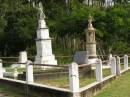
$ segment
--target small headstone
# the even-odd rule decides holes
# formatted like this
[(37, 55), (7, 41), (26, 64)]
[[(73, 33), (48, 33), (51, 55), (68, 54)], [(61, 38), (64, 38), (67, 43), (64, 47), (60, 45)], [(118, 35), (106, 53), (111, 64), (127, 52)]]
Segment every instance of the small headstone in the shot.
[(80, 65), (81, 64), (88, 64), (88, 51), (77, 51), (74, 56), (74, 62), (75, 62)]
[[(22, 63), (26, 63), (28, 59), (27, 58), (27, 52), (25, 51), (21, 51), (19, 54), (19, 61), (17, 62)], [(11, 64), (13, 65), (10, 67), (15, 68), (21, 67), (19, 68), (25, 68), (25, 64)]]

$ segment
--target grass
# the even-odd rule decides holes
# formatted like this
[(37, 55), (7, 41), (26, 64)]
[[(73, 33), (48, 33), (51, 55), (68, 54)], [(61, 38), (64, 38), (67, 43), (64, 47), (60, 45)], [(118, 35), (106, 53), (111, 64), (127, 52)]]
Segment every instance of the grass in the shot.
[(107, 77), (107, 76), (111, 75), (111, 70), (109, 69), (103, 69), (103, 77)]
[[(45, 84), (51, 86), (56, 86), (57, 87), (69, 89), (69, 77), (67, 76), (61, 76), (63, 77), (49, 79), (42, 79), (38, 80), (40, 79), (35, 80), (36, 83)], [(80, 77), (80, 87), (86, 86), (87, 85), (97, 80), (93, 77)]]
[[(113, 81), (98, 94), (94, 97), (130, 97), (130, 72), (127, 72), (127, 73), (121, 76), (122, 77), (117, 77), (117, 79)], [(20, 90), (16, 87), (9, 85), (5, 84), (1, 84), (0, 82), (0, 93), (3, 92), (1, 93), (8, 96), (5, 97), (28, 97), (25, 94), (25, 93), (26, 92), (24, 88), (22, 91)], [(69, 88), (69, 81), (68, 76), (62, 76), (64, 77), (50, 79), (42, 81), (43, 84), (46, 84), (55, 86), (65, 88)], [(92, 78), (90, 77), (85, 76), (87, 77), (80, 77), (80, 87), (84, 86), (91, 83), (95, 81), (95, 79), (93, 76)], [(105, 69), (107, 70), (103, 70), (104, 74), (104, 76), (105, 76), (109, 75), (110, 71), (109, 69)], [(37, 94), (33, 93), (32, 94), (30, 97), (38, 97), (36, 96), (32, 96)]]
[(94, 97), (130, 97), (130, 72), (129, 72), (127, 73), (126, 74), (121, 76), (122, 77), (119, 77), (114, 81), (111, 83), (98, 94)]
[[(63, 76), (62, 76), (54, 78), (55, 77), (49, 78), (42, 78), (42, 77), (35, 79), (36, 84), (37, 83), (44, 84), (51, 86), (54, 86), (62, 88), (66, 88), (69, 89), (69, 76), (65, 75)], [(96, 81), (96, 77), (94, 76), (89, 76), (85, 75), (87, 76), (80, 76), (80, 87), (83, 87), (89, 84), (91, 84), (91, 83)], [(43, 70), (39, 68), (35, 68), (34, 71), (36, 73), (48, 73), (46, 72), (50, 73), (54, 73), (64, 71), (64, 69), (58, 68), (53, 69)], [(103, 77), (109, 76), (110, 74), (110, 69), (104, 69), (103, 72)], [(10, 72), (14, 71), (14, 69), (8, 68), (6, 68), (6, 71)], [(25, 70), (23, 67), (23, 69), (19, 68), (16, 69), (20, 72), (21, 72)], [(94, 70), (94, 74), (95, 76), (95, 72)], [(67, 72), (66, 69), (65, 71)]]
[(2, 97), (27, 97), (22, 93), (23, 91), (22, 92), (15, 87), (5, 84), (1, 83), (3, 84), (0, 83), (0, 93), (2, 96), (0, 97), (4, 96)]
[[(14, 72), (15, 70), (16, 69), (9, 67), (7, 67), (5, 68), (6, 72)], [(18, 72), (22, 72), (25, 71), (25, 68), (16, 68)]]
[(38, 93), (34, 91), (26, 90), (28, 89), (27, 86), (23, 85), (25, 86), (19, 87), (18, 87), (4, 83), (0, 83), (0, 97), (45, 97), (40, 93)]

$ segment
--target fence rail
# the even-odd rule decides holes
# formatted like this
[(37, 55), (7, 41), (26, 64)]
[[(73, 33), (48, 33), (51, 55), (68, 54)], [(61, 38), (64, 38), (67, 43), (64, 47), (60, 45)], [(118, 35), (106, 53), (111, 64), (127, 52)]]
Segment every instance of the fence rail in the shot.
[[(45, 64), (36, 64), (30, 61), (24, 62), (26, 63), (16, 62), (12, 62), (4, 61), (0, 60), (0, 78), (3, 78), (3, 73), (2, 69), (3, 67), (3, 63), (6, 64), (4, 63), (8, 64), (6, 63), (11, 64), (21, 64), (26, 65), (26, 81), (29, 85), (29, 83), (34, 83), (33, 70), (33, 66), (45, 66), (58, 67), (69, 68), (69, 77), (70, 89), (73, 93), (78, 92), (80, 88), (79, 87), (79, 68), (87, 67), (88, 66), (92, 66), (90, 65), (95, 64), (96, 70), (95, 74), (96, 76), (96, 81), (98, 82), (102, 82), (104, 78), (103, 77), (103, 63), (109, 63), (111, 72), (111, 75), (117, 75), (121, 76), (121, 72), (122, 72), (120, 67), (121, 63), (120, 65), (120, 60), (124, 59), (124, 70), (127, 70), (129, 68), (128, 65), (128, 60), (129, 56), (128, 55), (124, 55), (123, 57), (116, 56), (116, 57), (114, 56), (109, 58), (109, 60), (101, 61), (103, 60), (99, 59), (95, 62), (90, 64), (83, 64), (79, 65), (76, 63), (74, 63), (74, 62), (69, 65), (61, 65)], [(13, 58), (17, 58), (15, 57), (10, 57)], [(3, 58), (2, 56), (1, 58)]]

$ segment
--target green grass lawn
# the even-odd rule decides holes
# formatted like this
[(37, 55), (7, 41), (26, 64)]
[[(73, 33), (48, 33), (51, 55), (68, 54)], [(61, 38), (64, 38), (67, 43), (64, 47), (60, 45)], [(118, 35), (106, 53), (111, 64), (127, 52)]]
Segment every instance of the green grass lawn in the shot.
[(110, 84), (105, 88), (98, 94), (94, 97), (130, 97), (130, 72), (129, 72), (125, 74), (120, 77), (118, 77), (114, 82), (113, 80), (111, 84)]
[(3, 95), (1, 96), (0, 97), (4, 96), (2, 97), (25, 97), (27, 96), (23, 94), (23, 90), (21, 91), (22, 90), (18, 90), (18, 88), (5, 84), (1, 83), (3, 84), (0, 83), (0, 95)]
[[(113, 81), (102, 90), (98, 93), (100, 94), (98, 94), (94, 97), (130, 97), (130, 72), (129, 72), (125, 74), (120, 77), (117, 77), (116, 80)], [(9, 85), (5, 84), (1, 84), (0, 82), (0, 93), (3, 93), (4, 95), (8, 95), (4, 97), (27, 97), (25, 94), (27, 93), (25, 93), (26, 91), (26, 86), (22, 91), (20, 90), (16, 87)], [(56, 86), (56, 85), (60, 85), (58, 86), (65, 88), (69, 88), (69, 82), (68, 77), (61, 77), (58, 79), (54, 79), (43, 81), (44, 83)], [(93, 82), (94, 80), (95, 82), (95, 78), (83, 77), (81, 77), (80, 80), (80, 87), (84, 86)], [(38, 94), (32, 93), (34, 94), (28, 97), (37, 97), (38, 96), (33, 96)], [(105, 70), (106, 73), (104, 74), (107, 75), (109, 74), (109, 70)]]
[[(69, 89), (69, 76), (61, 76), (57, 78), (52, 78), (46, 79), (42, 78), (44, 79), (40, 78), (42, 79), (36, 79), (35, 82), (37, 83), (44, 84), (52, 86), (60, 87), (61, 88), (65, 88)], [(83, 87), (96, 81), (96, 77), (94, 76), (90, 76), (92, 77), (85, 75), (87, 76), (80, 76), (80, 80), (79, 78), (80, 82), (80, 87)], [(110, 75), (110, 69), (104, 69), (103, 72), (103, 77), (106, 77)], [(95, 76), (95, 72), (94, 70), (94, 74)]]

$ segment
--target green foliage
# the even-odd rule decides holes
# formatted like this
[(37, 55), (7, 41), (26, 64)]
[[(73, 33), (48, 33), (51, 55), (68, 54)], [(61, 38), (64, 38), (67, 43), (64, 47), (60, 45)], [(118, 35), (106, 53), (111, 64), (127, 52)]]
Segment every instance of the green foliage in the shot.
[[(46, 21), (50, 31), (50, 35), (54, 38), (53, 45), (54, 49), (60, 49), (62, 48), (65, 52), (65, 49), (71, 49), (72, 53), (77, 50), (84, 50), (85, 46), (86, 36), (85, 37), (86, 32), (88, 16), (90, 13), (93, 17), (93, 25), (96, 29), (96, 35), (97, 45), (101, 45), (103, 50), (104, 48), (109, 54), (109, 52), (113, 52), (115, 51), (119, 53), (129, 52), (129, 49), (125, 50), (129, 44), (130, 40), (130, 34), (129, 36), (130, 28), (130, 5), (119, 4), (119, 2), (115, 1), (117, 5), (113, 7), (108, 8), (104, 8), (97, 6), (87, 6), (82, 3), (82, 0), (72, 0), (68, 4), (63, 0), (42, 0), (43, 5), (44, 7), (44, 11), (46, 15)], [(32, 4), (25, 0), (2, 0), (0, 4), (0, 54), (3, 56), (7, 56), (16, 55), (19, 51), (23, 50), (27, 50), (29, 53), (29, 55), (35, 55), (35, 43), (37, 23), (37, 11), (36, 9), (32, 7)], [(32, 0), (37, 2), (41, 0), (39, 0)], [(120, 49), (116, 46), (120, 45)], [(74, 39), (76, 42), (76, 44), (74, 44)], [(125, 0), (124, 1), (121, 2), (125, 2)]]
[[(2, 52), (1, 56), (2, 55), (8, 56), (10, 55), (14, 55), (18, 53), (19, 51), (24, 50), (26, 50), (28, 46), (29, 47), (34, 44), (35, 40), (34, 42), (35, 33), (37, 25), (37, 10), (33, 8), (30, 4), (25, 4), (20, 0), (5, 0), (0, 4), (1, 8), (1, 11), (3, 11), (2, 15), (4, 15), (5, 16), (1, 16), (0, 29), (1, 38), (0, 45), (0, 49)], [(4, 8), (4, 11), (3, 10)]]

